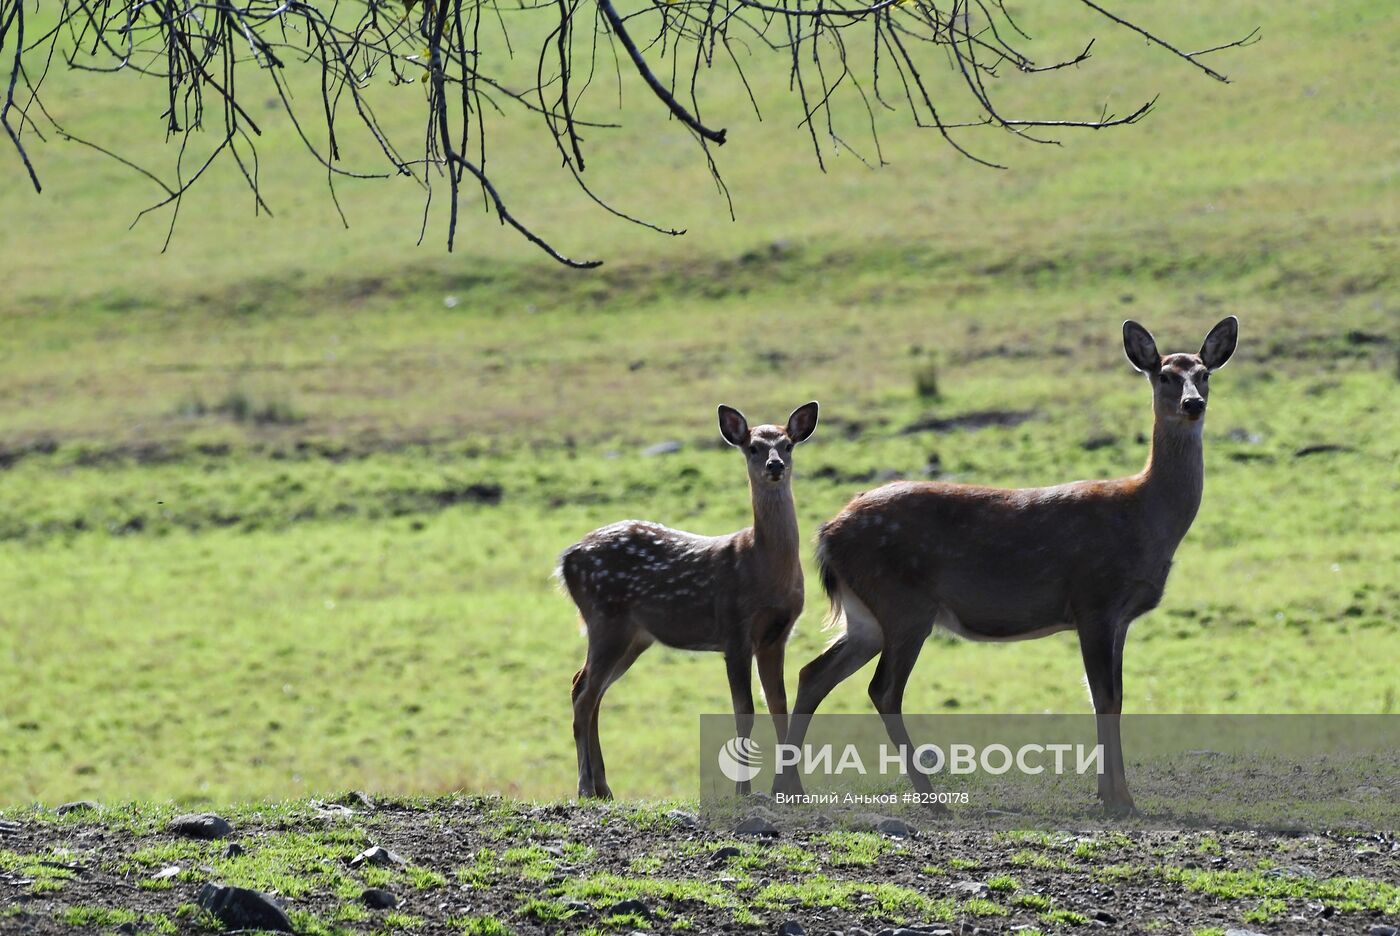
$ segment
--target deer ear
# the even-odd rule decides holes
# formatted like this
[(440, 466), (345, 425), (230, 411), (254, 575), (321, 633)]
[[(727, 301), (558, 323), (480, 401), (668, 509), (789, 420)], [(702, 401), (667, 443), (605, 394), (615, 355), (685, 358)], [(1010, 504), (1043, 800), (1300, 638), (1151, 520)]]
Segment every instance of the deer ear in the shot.
[(719, 427), (722, 436), (730, 444), (734, 446), (742, 446), (748, 441), (749, 429), (746, 419), (741, 412), (727, 405), (719, 405), (718, 410)]
[(1133, 320), (1123, 322), (1123, 337), (1125, 353), (1131, 364), (1139, 371), (1144, 373), (1157, 371), (1161, 365), (1161, 358), (1151, 334), (1146, 328)]
[(1229, 316), (1215, 325), (1207, 335), (1200, 350), (1199, 355), (1208, 369), (1213, 371), (1223, 366), (1231, 357), (1236, 347), (1238, 336), (1238, 319), (1234, 316)]
[(788, 420), (786, 430), (789, 437), (794, 444), (806, 441), (813, 433), (817, 424), (819, 407), (817, 402), (813, 401), (802, 406), (793, 411)]

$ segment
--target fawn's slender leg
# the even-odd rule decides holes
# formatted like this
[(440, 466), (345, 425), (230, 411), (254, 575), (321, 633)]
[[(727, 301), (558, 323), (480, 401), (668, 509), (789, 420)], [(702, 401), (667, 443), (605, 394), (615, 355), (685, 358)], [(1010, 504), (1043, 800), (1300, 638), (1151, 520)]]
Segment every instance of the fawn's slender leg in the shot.
[(579, 798), (601, 796), (594, 786), (593, 747), (592, 738), (598, 704), (607, 685), (608, 675), (619, 661), (625, 656), (632, 642), (620, 627), (611, 626), (613, 622), (589, 622), (588, 633), (589, 643), (585, 665), (575, 676), (573, 688), (573, 730), (578, 761)]
[(601, 749), (598, 724), (602, 698), (607, 689), (621, 678), (650, 644), (645, 642), (634, 642), (612, 668), (599, 692), (598, 701), (593, 710), (589, 734), (590, 757), (595, 795), (604, 799), (612, 799), (612, 793), (606, 781), (605, 766)]
[(779, 641), (755, 651), (758, 673), (766, 704), (773, 721), (777, 740), (781, 743), (786, 738), (788, 722), (788, 709), (784, 681), (785, 642)]
[[(752, 690), (753, 651), (748, 644), (736, 641), (725, 650), (725, 659), (736, 725), (736, 737), (744, 739), (750, 738), (754, 714), (754, 704)], [(749, 781), (740, 781), (735, 785), (739, 795), (748, 795), (751, 785)]]

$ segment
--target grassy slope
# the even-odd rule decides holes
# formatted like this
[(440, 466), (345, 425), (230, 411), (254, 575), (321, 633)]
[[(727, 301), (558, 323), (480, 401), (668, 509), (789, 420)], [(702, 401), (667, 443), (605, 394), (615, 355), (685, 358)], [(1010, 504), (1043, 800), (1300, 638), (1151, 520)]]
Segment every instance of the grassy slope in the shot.
[[(1134, 711), (1393, 711), (1400, 533), (1393, 509), (1400, 423), (1395, 413), (1397, 142), (1385, 119), (1396, 107), (1395, 13), (1380, 6), (1244, 5), (1176, 17), (1197, 45), (1262, 24), (1267, 44), (1229, 60), (1237, 83), (1225, 88), (1061, 10), (1027, 25), (1068, 48), (1079, 35), (1102, 35), (1094, 66), (1009, 91), (1012, 103), (1086, 113), (1108, 80), (1115, 107), (1165, 89), (1161, 111), (1141, 127), (1052, 147), (1014, 146), (1012, 173), (976, 169), (912, 131), (886, 135), (887, 170), (871, 174), (845, 160), (820, 178), (788, 120), (744, 121), (734, 88), (718, 85), (715, 110), (734, 115), (723, 163), (742, 216), (731, 226), (674, 129), (645, 123), (600, 144), (600, 186), (695, 232), (674, 242), (607, 224), (548, 180), (521, 131), (502, 126), (522, 207), (576, 254), (589, 247), (620, 263), (590, 276), (550, 269), (488, 221), (473, 222), (463, 256), (411, 247), (421, 203), (401, 186), (347, 187), (352, 230), (340, 233), (286, 132), (270, 132), (265, 157), (277, 220), (253, 223), (226, 176), (188, 202), (171, 254), (157, 258), (158, 232), (123, 226), (152, 193), (102, 159), (58, 143), (39, 149), (50, 192), (0, 191), (0, 247), (10, 297), (0, 302), (0, 443), (13, 465), (0, 475), (0, 783), (12, 800), (97, 795), (216, 799), (354, 786), (400, 791), (470, 787), (556, 797), (572, 783), (566, 685), (582, 651), (567, 604), (545, 578), (559, 549), (598, 523), (637, 513), (709, 533), (746, 522), (739, 463), (713, 443), (712, 404), (722, 399), (769, 420), (816, 396), (828, 421), (799, 456), (798, 498), (807, 531), (883, 470), (918, 476), (933, 453), (954, 478), (1027, 485), (1135, 470), (1143, 459), (1147, 393), (1120, 358), (1116, 322), (1139, 316), (1173, 349), (1191, 346), (1226, 311), (1243, 318), (1242, 354), (1215, 384), (1206, 499), (1161, 609), (1137, 625), (1126, 664)], [(727, 693), (718, 659), (654, 651), (610, 694), (603, 729), (615, 789), (627, 795), (691, 792), (695, 713), (723, 709)], [(1084, 710), (1075, 645), (1062, 637), (1013, 647), (931, 644), (909, 695), (910, 709)], [(108, 84), (56, 74), (67, 111), (109, 142), (154, 108)], [(982, 409), (1035, 410), (1018, 428), (907, 437), (897, 430), (928, 411), (947, 416)], [(788, 677), (823, 644), (814, 582)], [(831, 710), (866, 710), (860, 675), (833, 696)], [(478, 482), (503, 486), (499, 506), (456, 503)], [(216, 411), (241, 399), (275, 419), (259, 426)], [(680, 456), (646, 460), (637, 450), (669, 437), (688, 443)], [(944, 396), (921, 401), (915, 376), (933, 366)], [(1297, 448), (1342, 442), (1356, 451), (1295, 458)], [(646, 170), (624, 174), (616, 166), (640, 153)]]

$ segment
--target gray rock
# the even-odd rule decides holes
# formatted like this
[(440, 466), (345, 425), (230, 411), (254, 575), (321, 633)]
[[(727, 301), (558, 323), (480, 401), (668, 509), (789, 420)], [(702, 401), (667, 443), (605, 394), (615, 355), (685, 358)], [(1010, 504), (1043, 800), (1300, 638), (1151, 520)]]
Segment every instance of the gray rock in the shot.
[(643, 901), (636, 899), (627, 899), (614, 904), (607, 908), (606, 914), (610, 916), (617, 915), (635, 915), (648, 920), (652, 919), (652, 911)]
[(803, 926), (797, 920), (787, 920), (780, 925), (777, 930), (778, 936), (806, 936), (806, 932)]
[(876, 831), (884, 835), (896, 838), (903, 838), (910, 837), (915, 834), (914, 830), (903, 821), (895, 818), (882, 818), (875, 824)]
[(245, 848), (240, 844), (236, 842), (230, 842), (226, 847), (223, 854), (225, 858), (230, 858), (239, 856), (245, 853)]
[(740, 848), (732, 846), (724, 846), (714, 851), (710, 863), (713, 868), (722, 865), (727, 862), (730, 858), (737, 857), (743, 853)]
[(20, 823), (6, 820), (0, 820), (0, 835), (16, 834), (21, 831)]
[(177, 865), (170, 865), (162, 868), (152, 875), (152, 880), (167, 880), (176, 877), (183, 869)]
[(210, 840), (222, 839), (232, 834), (232, 827), (226, 820), (212, 813), (180, 815), (171, 820), (167, 828), (172, 833), (195, 839)]
[(1096, 909), (1089, 912), (1088, 915), (1091, 919), (1111, 926), (1117, 922), (1116, 917), (1107, 911), (1102, 909)]
[(585, 902), (574, 900), (564, 902), (564, 907), (573, 914), (586, 916), (592, 914), (593, 910), (591, 906)]
[(399, 901), (393, 893), (385, 889), (379, 888), (370, 888), (363, 891), (360, 898), (363, 904), (371, 909), (393, 909), (398, 906)]
[(845, 936), (873, 936), (869, 931), (859, 927), (852, 927), (845, 930)]
[(670, 819), (682, 828), (691, 829), (697, 829), (699, 824), (698, 819), (694, 814), (680, 810), (672, 810), (667, 814)]
[(1238, 928), (1227, 928), (1225, 931), (1226, 936), (1266, 936), (1266, 934), (1259, 933), (1258, 931), (1249, 930)]
[(755, 815), (743, 820), (734, 827), (734, 834), (766, 837), (775, 837), (780, 833), (773, 823), (761, 816)]
[(89, 800), (82, 800), (65, 803), (57, 807), (55, 811), (57, 815), (65, 815), (73, 812), (86, 811), (100, 811), (101, 807), (99, 803)]
[(230, 929), (241, 930), (264, 930), (278, 932), (292, 932), (292, 925), (285, 911), (269, 896), (252, 890), (210, 883), (205, 885), (198, 895), (198, 906), (209, 912)]
[(363, 791), (355, 790), (340, 798), (343, 805), (354, 807), (358, 806), (368, 810), (373, 810), (375, 805), (371, 798)]
[(989, 888), (987, 884), (983, 882), (973, 881), (961, 881), (950, 885), (950, 889), (956, 892), (976, 896), (984, 895), (989, 892)]
[(1289, 877), (1302, 878), (1316, 878), (1315, 872), (1308, 868), (1300, 865), (1288, 865), (1268, 869), (1264, 872), (1264, 876), (1285, 878)]
[(669, 440), (652, 445), (642, 450), (641, 455), (648, 457), (652, 457), (677, 453), (682, 450), (683, 444), (679, 441), (673, 440)]
[(402, 866), (408, 863), (394, 852), (379, 846), (373, 846), (353, 858), (350, 863), (353, 868), (366, 864), (383, 867), (390, 866)]
[(1384, 924), (1374, 924), (1367, 930), (1368, 936), (1397, 936), (1397, 927)]

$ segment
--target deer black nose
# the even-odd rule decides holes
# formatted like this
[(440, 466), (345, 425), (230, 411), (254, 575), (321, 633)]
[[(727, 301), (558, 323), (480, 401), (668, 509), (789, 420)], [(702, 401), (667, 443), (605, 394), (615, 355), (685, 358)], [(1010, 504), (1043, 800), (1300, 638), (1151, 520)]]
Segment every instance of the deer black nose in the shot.
[(766, 462), (766, 467), (769, 473), (775, 477), (776, 477), (782, 474), (785, 468), (784, 463), (780, 460), (775, 461)]
[(1203, 413), (1206, 407), (1206, 401), (1202, 398), (1196, 397), (1186, 399), (1182, 403), (1182, 409), (1187, 415), (1197, 416)]

